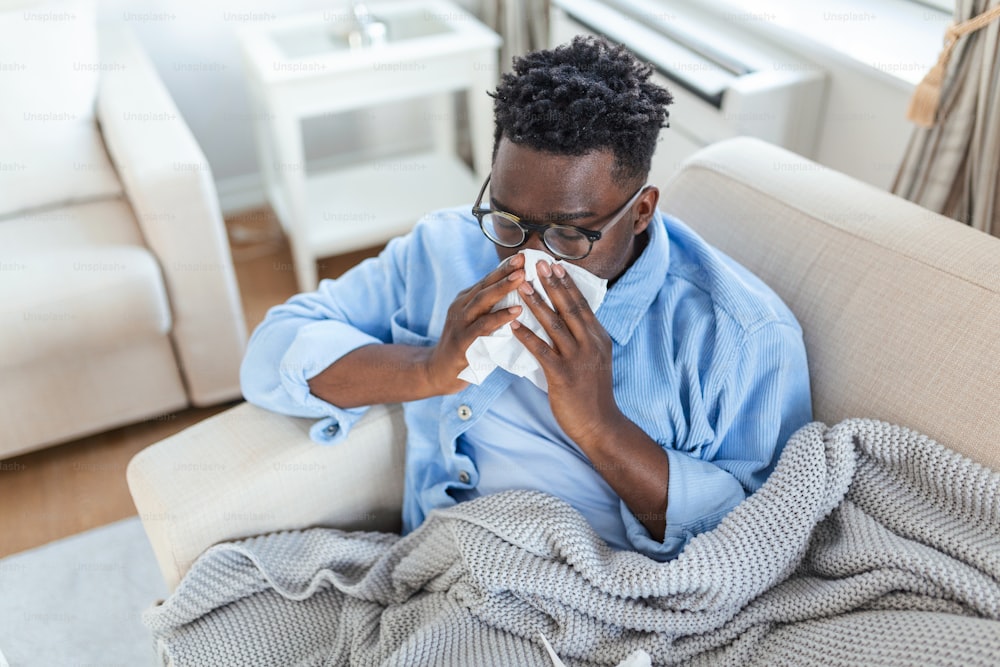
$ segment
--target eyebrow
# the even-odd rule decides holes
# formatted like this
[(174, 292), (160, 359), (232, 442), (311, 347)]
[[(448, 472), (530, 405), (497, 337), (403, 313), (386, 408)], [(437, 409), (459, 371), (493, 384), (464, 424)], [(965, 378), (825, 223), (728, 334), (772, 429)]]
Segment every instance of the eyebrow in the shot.
[[(579, 212), (551, 213), (546, 215), (547, 220), (562, 222), (587, 218), (595, 217), (599, 214), (591, 211), (581, 211)], [(516, 216), (521, 219), (531, 221), (533, 218), (528, 217), (510, 209), (505, 204), (490, 196), (491, 205), (500, 210)]]

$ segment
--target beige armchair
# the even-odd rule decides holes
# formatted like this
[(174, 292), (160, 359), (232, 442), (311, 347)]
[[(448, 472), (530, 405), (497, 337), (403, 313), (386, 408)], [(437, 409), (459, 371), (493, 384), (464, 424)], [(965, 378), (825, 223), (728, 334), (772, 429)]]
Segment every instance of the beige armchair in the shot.
[(226, 235), (210, 170), (200, 149), (154, 69), (128, 30), (112, 26), (97, 31), (93, 1), (34, 2), (0, 2), (0, 77), (2, 128), (0, 139), (0, 377), (0, 459), (193, 405), (209, 405), (239, 397), (238, 370), (247, 337)]
[[(803, 328), (810, 362), (815, 418), (830, 424), (857, 415), (909, 426), (998, 471), (1000, 466), (1000, 241), (759, 140), (740, 138), (713, 145), (694, 155), (662, 190), (660, 207), (686, 221), (710, 242), (755, 272), (777, 291), (796, 314)], [(306, 435), (310, 421), (279, 416), (245, 403), (140, 452), (129, 464), (127, 480), (168, 586), (173, 589), (195, 558), (213, 543), (259, 533), (317, 525), (384, 530), (398, 529), (402, 494), (405, 427), (399, 406), (373, 408), (344, 444), (328, 447), (313, 444)]]

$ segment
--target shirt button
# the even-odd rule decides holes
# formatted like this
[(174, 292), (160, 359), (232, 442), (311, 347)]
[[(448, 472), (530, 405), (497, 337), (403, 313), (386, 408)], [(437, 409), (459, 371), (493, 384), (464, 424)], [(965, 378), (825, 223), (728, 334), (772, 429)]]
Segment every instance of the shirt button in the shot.
[(337, 434), (339, 430), (339, 425), (335, 424), (331, 424), (324, 429), (324, 433), (329, 436), (333, 436)]
[(457, 410), (458, 417), (462, 420), (465, 421), (471, 418), (472, 414), (471, 408), (467, 405), (463, 404), (464, 405), (459, 406)]
[(463, 470), (464, 471), (460, 471), (458, 476), (460, 481), (463, 483), (467, 483), (471, 480), (469, 473)]

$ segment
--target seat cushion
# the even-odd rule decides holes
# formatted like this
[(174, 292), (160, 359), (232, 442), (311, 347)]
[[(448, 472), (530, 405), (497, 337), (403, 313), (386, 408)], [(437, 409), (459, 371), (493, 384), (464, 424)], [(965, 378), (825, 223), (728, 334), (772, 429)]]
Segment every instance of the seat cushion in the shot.
[(0, 187), (0, 221), (22, 211), (63, 204), (116, 196), (122, 194), (122, 186), (108, 157), (96, 124), (94, 108), (99, 74), (103, 66), (98, 59), (94, 0), (62, 0), (46, 2), (13, 2), (0, 0), (0, 105)]
[(171, 316), (159, 267), (153, 256), (143, 247), (131, 245), (66, 247), (27, 253), (0, 253), (0, 369), (59, 357), (74, 358), (145, 338), (166, 335), (171, 327)]

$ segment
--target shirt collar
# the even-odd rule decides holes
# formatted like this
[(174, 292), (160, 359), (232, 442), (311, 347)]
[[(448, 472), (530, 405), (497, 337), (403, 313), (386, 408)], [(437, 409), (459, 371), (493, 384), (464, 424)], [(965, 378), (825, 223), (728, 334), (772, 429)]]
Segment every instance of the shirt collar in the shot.
[(669, 267), (669, 239), (661, 213), (657, 209), (647, 229), (648, 239), (646, 247), (635, 261), (608, 291), (596, 314), (598, 319), (615, 342), (621, 345), (627, 344), (640, 320), (648, 310), (664, 284)]

